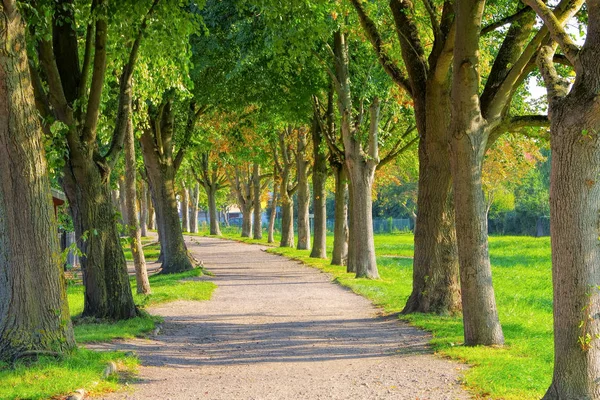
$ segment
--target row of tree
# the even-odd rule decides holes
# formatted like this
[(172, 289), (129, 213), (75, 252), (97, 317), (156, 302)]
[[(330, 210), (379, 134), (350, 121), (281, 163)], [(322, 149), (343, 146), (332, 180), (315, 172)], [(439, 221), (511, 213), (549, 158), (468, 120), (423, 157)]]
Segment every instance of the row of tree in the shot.
[[(1, 358), (17, 358), (32, 352), (61, 351), (74, 346), (49, 202), (49, 180), (41, 146), (43, 134), (66, 196), (81, 250), (85, 295), (84, 315), (117, 320), (136, 316), (111, 196), (111, 179), (125, 147), (127, 218), (138, 271), (138, 291), (149, 291), (142, 266), (135, 187), (135, 167), (141, 163), (150, 190), (161, 245), (162, 273), (181, 272), (195, 267), (185, 245), (177, 207), (175, 180), (185, 171), (206, 190), (211, 218), (211, 233), (218, 234), (215, 194), (228, 183), (244, 213), (243, 235), (261, 237), (260, 223), (251, 228), (251, 212), (259, 222), (261, 198), (271, 181), (282, 209), (282, 246), (294, 246), (293, 195), (298, 199), (298, 248), (310, 248), (309, 210), (311, 173), (316, 226), (311, 255), (325, 258), (325, 184), (329, 170), (335, 176), (336, 216), (333, 263), (344, 263), (357, 277), (378, 278), (372, 227), (372, 191), (377, 171), (418, 142), (418, 173), (413, 290), (403, 312), (452, 313), (463, 310), (465, 345), (503, 345), (504, 339), (495, 304), (487, 240), (489, 200), (484, 195), (484, 155), (503, 134), (550, 126), (552, 154), (550, 208), (553, 255), (555, 327), (555, 373), (547, 398), (600, 398), (595, 378), (600, 348), (594, 314), (598, 306), (598, 231), (600, 152), (598, 141), (599, 41), (600, 1), (563, 0), (553, 9), (540, 0), (509, 1), (486, 4), (484, 0), (422, 1), (390, 0), (388, 5), (356, 0), (346, 2), (208, 1), (203, 5), (175, 0), (109, 2), (61, 0), (19, 3), (3, 0), (3, 47), (0, 51), (2, 108), (0, 130), (2, 173), (7, 175), (0, 185), (0, 294), (0, 333)], [(539, 72), (548, 92), (548, 116), (528, 104), (524, 81)], [(586, 31), (585, 43), (579, 48), (563, 26), (576, 15)], [(136, 155), (135, 137), (139, 138), (141, 159)], [(47, 282), (40, 293), (40, 273)]]

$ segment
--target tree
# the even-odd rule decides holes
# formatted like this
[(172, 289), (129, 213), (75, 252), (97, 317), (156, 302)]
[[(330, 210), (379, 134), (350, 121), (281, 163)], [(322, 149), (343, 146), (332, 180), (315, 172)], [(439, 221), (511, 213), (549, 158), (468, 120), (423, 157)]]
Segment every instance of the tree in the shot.
[(254, 221), (253, 230), (253, 239), (258, 240), (262, 239), (262, 209), (261, 200), (263, 192), (269, 184), (269, 180), (267, 178), (271, 178), (271, 174), (261, 174), (261, 167), (259, 161), (255, 160), (253, 165), (252, 186), (254, 201), (253, 217)]
[[(553, 380), (543, 399), (600, 399), (600, 388), (597, 384), (598, 367), (600, 358), (600, 345), (597, 339), (600, 327), (595, 317), (600, 301), (598, 287), (600, 260), (600, 249), (598, 245), (598, 216), (600, 209), (600, 185), (597, 179), (600, 173), (599, 108), (596, 96), (600, 90), (600, 72), (597, 67), (600, 60), (600, 3), (595, 0), (585, 2), (588, 14), (586, 40), (581, 48), (574, 44), (564, 27), (566, 20), (542, 2), (528, 0), (524, 3), (532, 7), (543, 21), (555, 43), (547, 42), (540, 49), (537, 62), (545, 83), (548, 97), (551, 139), (550, 214), (554, 300), (554, 333), (555, 353)], [(572, 86), (557, 73), (553, 58), (558, 45), (573, 67), (575, 74), (575, 80)], [(575, 13), (584, 1), (576, 1), (570, 4)]]
[(210, 226), (210, 235), (221, 235), (219, 220), (219, 214), (217, 204), (217, 193), (228, 186), (227, 177), (221, 157), (222, 154), (219, 149), (215, 150), (210, 148), (200, 153), (200, 158), (195, 160), (193, 169), (196, 180), (204, 189), (208, 199), (208, 203)]
[[(63, 186), (69, 202), (77, 236), (82, 237), (87, 236), (87, 240), (80, 240), (82, 254), (82, 269), (84, 274), (85, 298), (83, 315), (101, 318), (126, 319), (137, 315), (128, 279), (126, 264), (119, 238), (108, 183), (110, 173), (122, 149), (128, 121), (131, 112), (132, 78), (139, 55), (140, 46), (148, 25), (149, 16), (153, 14), (160, 0), (137, 3), (135, 9), (144, 15), (143, 19), (123, 20), (121, 26), (129, 29), (128, 36), (134, 38), (123, 47), (129, 52), (125, 55), (120, 80), (116, 122), (107, 151), (101, 153), (101, 139), (98, 135), (98, 124), (107, 65), (108, 13), (109, 4), (104, 0), (93, 0), (89, 6), (89, 20), (85, 29), (83, 60), (80, 66), (80, 51), (78, 43), (78, 27), (76, 23), (75, 3), (71, 0), (55, 1), (47, 11), (41, 2), (36, 4), (37, 10), (30, 12), (30, 26), (37, 41), (36, 46), (39, 65), (31, 69), (36, 101), (41, 114), (45, 118), (54, 118), (64, 126), (64, 139), (66, 151), (63, 173)], [(34, 22), (38, 16), (51, 16), (51, 21)], [(44, 77), (47, 93), (40, 77)], [(43, 31), (45, 26), (50, 27), (50, 32)], [(128, 1), (125, 7), (132, 6)]]
[(281, 203), (282, 213), (282, 228), (280, 244), (281, 247), (294, 247), (294, 241), (293, 206), (293, 196), (297, 190), (298, 186), (297, 182), (294, 182), (292, 178), (293, 167), (296, 161), (293, 156), (294, 150), (291, 142), (293, 139), (294, 129), (289, 126), (280, 131), (278, 139), (278, 145), (273, 145), (273, 157), (276, 170), (281, 182), (279, 186), (280, 192), (279, 199)]
[[(481, 185), (482, 164), (485, 151), (505, 132), (525, 126), (548, 126), (548, 118), (544, 115), (529, 115), (515, 116), (511, 107), (511, 102), (521, 84), (531, 71), (532, 60), (549, 34), (545, 27), (535, 32), (535, 13), (529, 9), (511, 23), (498, 50), (484, 87), (480, 94), (480, 48), (481, 36), (487, 31), (480, 28), (485, 1), (462, 2), (457, 9), (457, 37), (454, 48), (453, 82), (452, 87), (452, 138), (450, 145), (456, 219), (461, 277), (461, 291), (465, 332), (465, 344), (470, 345), (504, 343), (494, 300), (487, 240), (487, 221), (485, 217), (485, 202)], [(567, 0), (558, 5), (560, 19), (567, 19), (576, 12)]]
[(460, 310), (457, 249), (453, 210), (450, 192), (451, 182), (449, 157), (447, 145), (449, 139), (450, 109), (449, 93), (450, 81), (449, 72), (452, 59), (452, 47), (455, 35), (453, 2), (444, 0), (441, 13), (432, 6), (432, 2), (427, 1), (426, 5), (433, 35), (433, 44), (427, 58), (422, 44), (421, 31), (417, 28), (413, 2), (398, 0), (389, 1), (389, 6), (400, 46), (400, 55), (406, 67), (406, 76), (401, 67), (388, 52), (389, 44), (385, 42), (377, 25), (368, 15), (364, 1), (351, 0), (363, 29), (374, 50), (381, 65), (397, 86), (410, 96), (413, 103), (417, 129), (419, 134), (419, 172), (417, 218), (418, 222), (415, 232), (415, 251), (413, 261), (413, 289), (403, 313), (417, 312), (452, 313)]
[(125, 149), (125, 179), (123, 183), (125, 188), (126, 196), (126, 205), (127, 213), (126, 222), (136, 275), (136, 285), (137, 293), (150, 294), (151, 292), (141, 240), (140, 221), (138, 215), (137, 199), (136, 180), (136, 168), (135, 145), (133, 127), (131, 117), (129, 117), (124, 145)]
[(232, 190), (236, 197), (238, 205), (241, 209), (243, 218), (242, 223), (242, 228), (241, 237), (251, 237), (252, 231), (252, 211), (254, 207), (254, 197), (252, 187), (253, 178), (251, 170), (251, 166), (249, 162), (246, 162), (233, 165), (232, 172), (229, 179)]
[(35, 107), (32, 85), (29, 75), (25, 38), (25, 28), (15, 0), (2, 0), (0, 14), (3, 21), (2, 32), (3, 48), (0, 53), (0, 189), (0, 294), (0, 360), (11, 361), (24, 357), (42, 354), (60, 354), (75, 348), (75, 344), (66, 296), (66, 288), (59, 251), (56, 220), (52, 214), (50, 187), (44, 150), (42, 144), (42, 131)]
[(385, 156), (380, 158), (380, 142), (384, 137), (380, 131), (380, 115), (381, 109), (379, 96), (375, 95), (370, 102), (368, 119), (369, 123), (366, 135), (361, 131), (362, 125), (366, 125), (367, 116), (364, 107), (364, 97), (359, 100), (358, 112), (354, 116), (353, 99), (350, 82), (350, 59), (349, 48), (345, 34), (341, 31), (336, 31), (334, 37), (335, 73), (330, 72), (338, 98), (338, 106), (341, 119), (341, 129), (344, 148), (344, 158), (350, 183), (350, 216), (348, 268), (349, 272), (355, 272), (357, 277), (365, 277), (373, 279), (379, 278), (375, 256), (372, 214), (372, 188), (375, 176), (375, 171), (388, 163), (398, 155), (407, 150), (417, 140), (406, 141), (407, 137), (413, 129), (408, 130), (396, 140)]
[[(175, 187), (175, 179), (189, 145), (190, 139), (195, 130), (196, 122), (205, 111), (205, 107), (198, 107), (193, 100), (184, 101), (178, 98), (172, 90), (167, 90), (160, 104), (156, 107), (150, 103), (148, 110), (148, 120), (142, 129), (141, 143), (143, 156), (156, 213), (157, 224), (163, 258), (162, 269), (161, 273), (175, 273), (192, 269), (194, 264), (189, 254), (184, 240), (177, 207)], [(176, 140), (174, 136), (178, 128), (183, 131), (179, 141), (179, 149), (175, 151)], [(177, 99), (188, 106), (183, 110), (175, 108)], [(177, 123), (182, 117), (185, 122), (183, 129)]]
[(346, 265), (348, 256), (349, 227), (348, 224), (348, 200), (349, 195), (348, 190), (347, 173), (344, 160), (345, 156), (341, 148), (343, 145), (337, 135), (335, 126), (334, 93), (333, 85), (328, 92), (327, 105), (323, 116), (320, 111), (321, 107), (318, 97), (313, 97), (313, 103), (315, 110), (314, 118), (316, 118), (319, 124), (319, 128), (323, 134), (326, 143), (329, 150), (328, 161), (333, 171), (335, 182), (334, 234), (332, 256), (332, 265)]
[[(313, 172), (312, 176), (313, 188), (314, 230), (314, 239), (310, 257), (315, 258), (326, 258), (326, 238), (327, 228), (326, 224), (327, 220), (326, 211), (326, 182), (328, 175), (327, 146), (325, 142), (323, 130), (321, 126), (322, 122), (321, 112), (319, 109), (319, 104), (317, 99), (313, 98), (314, 112), (311, 131), (313, 148)], [(333, 109), (332, 99), (329, 99), (329, 103)]]
[(298, 236), (297, 249), (302, 250), (309, 250), (311, 241), (309, 212), (310, 200), (309, 178), (311, 166), (308, 157), (308, 136), (306, 127), (300, 127), (297, 131), (297, 148), (296, 157), (297, 191), (297, 200), (298, 214), (297, 218), (298, 232)]

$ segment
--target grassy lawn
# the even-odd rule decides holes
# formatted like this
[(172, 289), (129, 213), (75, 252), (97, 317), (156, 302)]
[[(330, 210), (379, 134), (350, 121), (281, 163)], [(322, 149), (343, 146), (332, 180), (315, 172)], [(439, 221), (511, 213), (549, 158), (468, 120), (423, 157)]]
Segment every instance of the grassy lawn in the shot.
[[(119, 366), (119, 370), (124, 371), (129, 375), (134, 374), (139, 363), (135, 356), (119, 352), (100, 352), (80, 348), (61, 359), (43, 357), (35, 362), (18, 362), (13, 366), (0, 363), (0, 399), (46, 399), (66, 394), (80, 388), (84, 388), (93, 395), (118, 390), (122, 383), (116, 377), (102, 378), (102, 373), (108, 362), (113, 360)], [(202, 275), (200, 268), (180, 274), (166, 275), (154, 275), (149, 278), (152, 290), (152, 295), (134, 295), (135, 302), (142, 310), (141, 315), (132, 319), (115, 323), (104, 321), (91, 321), (80, 318), (83, 307), (83, 287), (79, 285), (68, 285), (68, 297), (70, 311), (74, 321), (75, 336), (78, 343), (103, 342), (118, 339), (141, 337), (153, 329), (160, 318), (143, 311), (143, 307), (176, 300), (209, 300), (216, 286), (212, 282), (196, 281), (190, 279)], [(144, 251), (152, 254), (153, 246), (147, 246)], [(133, 293), (135, 293), (135, 279), (131, 279)]]
[[(541, 398), (551, 381), (553, 356), (551, 267), (549, 238), (511, 237), (490, 237), (490, 250), (495, 291), (500, 319), (507, 344), (502, 348), (468, 347), (462, 346), (463, 338), (462, 318), (458, 317), (448, 317), (417, 314), (399, 317), (433, 333), (431, 344), (437, 353), (468, 363), (473, 367), (464, 374), (464, 383), (474, 394), (487, 398), (518, 400)], [(375, 239), (380, 280), (355, 279), (342, 268), (329, 265), (329, 261), (308, 258), (310, 252), (292, 249), (274, 248), (268, 251), (300, 260), (331, 274), (337, 282), (368, 298), (388, 312), (399, 312), (403, 307), (411, 291), (412, 271), (413, 237), (409, 234), (392, 234), (388, 235), (376, 235)], [(239, 238), (239, 233), (225, 231), (224, 237), (251, 242), (255, 241)], [(328, 238), (329, 254), (333, 238)], [(266, 238), (261, 243), (266, 244)]]
[[(160, 252), (160, 245), (155, 238), (147, 237), (143, 237), (142, 242), (143, 250), (146, 260), (150, 261), (154, 261), (158, 259)], [(133, 261), (133, 257), (131, 251), (129, 243), (124, 243), (123, 248), (126, 260), (129, 261)]]

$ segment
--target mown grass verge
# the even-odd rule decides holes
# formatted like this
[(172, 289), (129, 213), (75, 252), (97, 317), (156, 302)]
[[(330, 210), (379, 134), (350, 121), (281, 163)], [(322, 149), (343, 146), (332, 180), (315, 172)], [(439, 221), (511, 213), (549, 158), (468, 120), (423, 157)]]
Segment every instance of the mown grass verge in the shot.
[[(102, 374), (108, 362), (115, 362), (126, 375), (134, 375), (139, 364), (136, 356), (119, 352), (92, 351), (81, 347), (72, 353), (57, 359), (49, 357), (42, 357), (34, 362), (18, 362), (14, 365), (0, 364), (0, 399), (39, 399), (58, 398), (82, 387), (92, 394), (99, 394), (118, 390), (121, 384), (116, 377), (103, 378)], [(142, 337), (155, 328), (155, 324), (161, 321), (160, 317), (153, 316), (144, 311), (145, 307), (161, 303), (178, 300), (193, 300), (198, 301), (209, 300), (216, 286), (211, 282), (192, 280), (202, 274), (201, 268), (179, 274), (167, 275), (154, 275), (149, 278), (152, 290), (150, 295), (134, 295), (135, 302), (142, 311), (138, 317), (129, 320), (116, 322), (106, 321), (91, 321), (80, 317), (83, 307), (83, 287), (79, 285), (69, 285), (68, 290), (69, 308), (74, 321), (75, 336), (78, 343), (103, 342), (119, 339)], [(132, 277), (131, 282), (133, 292), (135, 293), (135, 281)]]
[[(430, 343), (436, 353), (468, 364), (472, 367), (464, 373), (463, 382), (470, 391), (481, 398), (517, 400), (541, 398), (551, 381), (553, 357), (551, 263), (549, 238), (511, 237), (490, 237), (490, 250), (494, 284), (499, 314), (507, 344), (503, 348), (463, 347), (463, 327), (461, 317), (415, 314), (399, 317), (413, 325), (429, 331), (434, 335)], [(330, 266), (329, 260), (311, 259), (308, 251), (273, 247), (269, 252), (296, 259), (330, 274), (336, 282), (371, 300), (388, 313), (397, 313), (401, 311), (411, 291), (412, 275), (413, 236), (409, 234), (376, 235), (375, 240), (380, 280), (355, 279), (353, 275), (346, 273), (344, 267)], [(239, 238), (234, 231), (224, 233), (223, 237), (252, 243), (247, 238)], [(332, 238), (328, 237), (328, 255), (331, 251)]]

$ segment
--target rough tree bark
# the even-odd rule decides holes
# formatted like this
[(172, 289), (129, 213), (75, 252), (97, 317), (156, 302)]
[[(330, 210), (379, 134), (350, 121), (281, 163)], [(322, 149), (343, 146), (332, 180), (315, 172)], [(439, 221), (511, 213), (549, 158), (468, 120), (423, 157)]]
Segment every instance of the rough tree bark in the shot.
[(42, 144), (42, 131), (37, 115), (32, 87), (29, 77), (24, 26), (14, 0), (3, 0), (0, 4), (0, 16), (3, 22), (1, 36), (3, 41), (0, 53), (0, 178), (0, 268), (0, 360), (9, 361), (38, 354), (59, 354), (75, 348), (75, 344), (66, 295), (66, 286), (62, 271), (56, 221), (53, 215), (51, 195), (44, 150)]
[(143, 249), (142, 247), (140, 225), (138, 215), (137, 204), (136, 181), (136, 164), (134, 134), (132, 123), (130, 117), (127, 127), (127, 132), (124, 144), (125, 170), (125, 179), (124, 183), (126, 199), (127, 218), (126, 222), (130, 241), (130, 245), (136, 274), (136, 285), (137, 293), (150, 294), (151, 292)]
[(318, 108), (314, 106), (314, 111), (312, 129), (313, 155), (313, 173), (312, 177), (313, 185), (314, 232), (314, 240), (310, 257), (315, 258), (327, 258), (326, 249), (327, 218), (326, 211), (326, 182), (328, 174), (327, 162), (326, 146), (324, 142), (324, 134), (321, 128), (319, 121), (321, 117), (318, 112)]
[(298, 230), (298, 238), (297, 249), (302, 250), (309, 250), (311, 240), (310, 227), (309, 210), (310, 202), (309, 175), (310, 163), (307, 158), (307, 152), (308, 142), (306, 129), (302, 126), (298, 131), (298, 142), (296, 156), (297, 190), (298, 212), (297, 220)]
[[(450, 187), (448, 150), (450, 105), (448, 91), (455, 36), (461, 41), (465, 38), (456, 36), (457, 28), (466, 29), (455, 21), (454, 14), (455, 5), (451, 2), (445, 2), (439, 17), (436, 7), (428, 2), (426, 6), (434, 33), (434, 43), (427, 58), (415, 22), (415, 12), (413, 3), (401, 0), (391, 0), (389, 4), (395, 23), (404, 61), (408, 75), (408, 79), (391, 59), (373, 21), (369, 19), (358, 0), (351, 0), (359, 16), (361, 23), (375, 50), (380, 62), (390, 77), (413, 98), (417, 128), (421, 138), (419, 150), (420, 177), (419, 181), (418, 220), (415, 236), (415, 247), (413, 292), (403, 312), (423, 311), (443, 313), (456, 311), (460, 306), (457, 297), (456, 257), (457, 249), (453, 227), (453, 215), (449, 207), (450, 199), (448, 192), (438, 193)], [(494, 62), (479, 100), (488, 138), (485, 146), (489, 147), (503, 132), (516, 130), (526, 126), (544, 126), (548, 124), (547, 116), (509, 116), (510, 102), (519, 85), (523, 82), (532, 69), (532, 61), (547, 33), (544, 27), (533, 36), (535, 17), (530, 8), (525, 8), (510, 18), (505, 18), (482, 29), (474, 29), (473, 36), (485, 35), (501, 26), (510, 24)], [(569, 6), (570, 0), (563, 0), (558, 7), (558, 18), (568, 18), (574, 8)], [(479, 93), (473, 93), (475, 99)]]
[[(600, 250), (598, 243), (600, 204), (600, 127), (598, 95), (600, 91), (600, 2), (596, 0), (587, 1), (588, 22), (586, 40), (579, 50), (563, 27), (565, 20), (556, 19), (556, 14), (541, 1), (527, 0), (526, 4), (530, 5), (543, 20), (551, 35), (573, 67), (576, 75), (574, 84), (569, 88), (570, 84), (559, 76), (552, 61), (557, 45), (544, 45), (541, 49), (537, 61), (547, 89), (551, 127), (551, 141), (550, 214), (554, 300), (554, 369), (552, 382), (544, 397), (545, 400), (572, 399), (600, 399), (600, 387), (597, 380), (600, 375), (600, 350), (598, 314), (600, 307)], [(582, 1), (572, 5), (576, 10), (581, 7)]]

